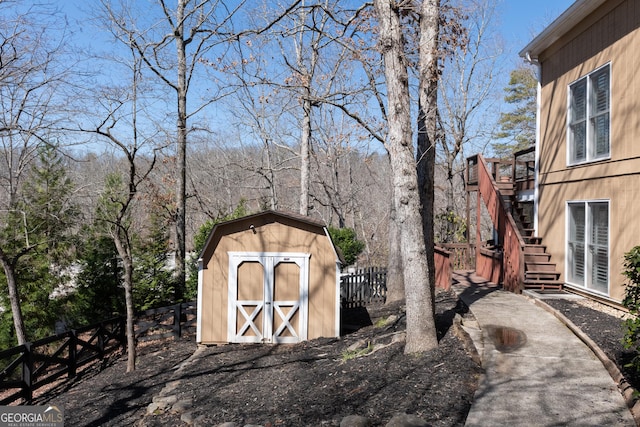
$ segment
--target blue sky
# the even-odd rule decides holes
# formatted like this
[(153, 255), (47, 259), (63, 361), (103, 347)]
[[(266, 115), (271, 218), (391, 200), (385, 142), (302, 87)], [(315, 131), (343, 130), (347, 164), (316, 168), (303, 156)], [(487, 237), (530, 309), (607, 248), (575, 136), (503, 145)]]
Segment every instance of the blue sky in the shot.
[[(517, 54), (530, 40), (570, 6), (575, 0), (496, 0), (497, 30), (501, 33), (505, 43), (505, 54), (507, 62), (515, 65), (519, 60)], [(93, 0), (51, 0), (61, 7), (63, 11), (69, 15), (71, 19), (75, 18), (77, 7), (87, 9)], [(92, 35), (87, 42), (96, 42), (92, 29), (84, 29), (83, 33)]]
[[(571, 5), (575, 0), (497, 0), (498, 27), (507, 44), (506, 49), (515, 54), (531, 40), (534, 34), (538, 33)], [(52, 0), (73, 18), (74, 12), (80, 5), (86, 9), (91, 3), (84, 0)]]
[[(501, 36), (503, 43), (503, 53), (498, 65), (499, 71), (495, 77), (497, 95), (501, 100), (503, 95), (502, 89), (508, 85), (510, 72), (523, 62), (518, 56), (519, 51), (549, 24), (573, 4), (575, 0), (488, 0), (495, 1), (494, 27)], [(79, 37), (86, 43), (98, 47), (104, 46), (104, 36), (96, 34), (94, 28), (87, 22), (78, 9), (88, 9), (98, 0), (49, 0), (58, 4), (69, 17), (72, 24), (80, 24), (75, 28), (80, 31)], [(142, 4), (148, 0), (133, 0)]]
[(507, 43), (506, 48), (515, 55), (537, 34), (574, 3), (574, 0), (498, 0), (501, 2), (497, 6), (498, 15), (500, 20), (499, 27), (504, 38)]

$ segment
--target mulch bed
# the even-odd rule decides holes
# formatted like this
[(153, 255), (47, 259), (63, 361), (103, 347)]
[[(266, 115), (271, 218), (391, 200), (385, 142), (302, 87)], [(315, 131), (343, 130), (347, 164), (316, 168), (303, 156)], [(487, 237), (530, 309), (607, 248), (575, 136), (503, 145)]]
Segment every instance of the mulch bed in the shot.
[(193, 339), (188, 339), (159, 341), (141, 345), (138, 349), (138, 358), (135, 372), (126, 373), (127, 355), (123, 354), (112, 355), (107, 359), (84, 370), (73, 379), (58, 386), (37, 397), (33, 403), (37, 405), (52, 404), (64, 408), (65, 426), (133, 426), (143, 415), (153, 396), (159, 392), (174, 373), (179, 363), (185, 361), (193, 354), (197, 347)]
[[(419, 356), (408, 356), (403, 353), (404, 342), (395, 340), (402, 336), (405, 326), (404, 307), (397, 304), (343, 312), (344, 323), (360, 327), (338, 339), (318, 339), (294, 345), (245, 345), (235, 344), (201, 348), (188, 363), (183, 363), (197, 350), (193, 340), (165, 341), (141, 348), (136, 372), (125, 374), (126, 356), (114, 358), (99, 371), (84, 374), (64, 389), (50, 392), (39, 401), (63, 406), (65, 411), (65, 426), (132, 425), (158, 426), (182, 424), (181, 414), (166, 410), (147, 414), (147, 407), (167, 384), (173, 384), (172, 394), (180, 401), (189, 402), (189, 415), (201, 425), (215, 425), (227, 422), (268, 426), (338, 426), (344, 416), (361, 415), (370, 418), (375, 426), (385, 425), (395, 413), (415, 414), (432, 426), (463, 426), (482, 370), (471, 358), (453, 331), (452, 324), (455, 313), (464, 315), (466, 311), (453, 292), (439, 292), (435, 302), (439, 348)], [(391, 319), (387, 324), (378, 323), (379, 319)]]
[[(197, 348), (193, 338), (155, 342), (140, 347), (137, 371), (125, 374), (126, 355), (116, 355), (84, 371), (75, 379), (51, 390), (36, 400), (35, 404), (51, 403), (65, 407), (65, 426), (136, 425), (153, 426), (182, 425), (181, 414), (162, 410), (147, 415), (148, 406), (167, 384), (177, 380), (173, 393), (177, 399), (190, 402), (190, 416), (201, 425), (215, 425), (227, 422), (268, 426), (337, 426), (343, 417), (355, 414), (369, 417), (377, 426), (384, 425), (394, 414), (403, 412), (417, 415), (432, 426), (462, 426), (471, 404), (481, 370), (473, 361), (453, 332), (453, 318), (456, 313), (467, 316), (466, 309), (452, 292), (440, 292), (437, 297), (437, 326), (440, 345), (436, 350), (420, 356), (404, 356), (402, 342), (392, 343), (393, 338), (401, 335), (405, 328), (403, 307), (395, 305), (343, 311), (344, 324), (356, 327), (337, 339), (318, 339), (294, 345), (228, 345)], [(545, 299), (546, 303), (562, 313), (590, 337), (618, 366), (629, 383), (640, 389), (640, 377), (626, 366), (633, 353), (623, 348), (621, 341), (624, 333), (620, 316), (609, 314), (573, 300)], [(377, 321), (390, 318), (392, 322), (383, 326)], [(369, 342), (374, 351), (365, 355)]]

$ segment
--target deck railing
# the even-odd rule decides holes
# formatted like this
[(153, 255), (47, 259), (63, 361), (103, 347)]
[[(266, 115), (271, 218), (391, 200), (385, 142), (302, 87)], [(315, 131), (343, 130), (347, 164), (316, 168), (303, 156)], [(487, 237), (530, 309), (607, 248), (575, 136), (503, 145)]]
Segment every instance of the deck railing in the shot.
[(471, 270), (475, 269), (475, 244), (469, 243), (438, 243), (438, 245), (448, 251), (451, 261), (452, 271), (463, 270)]
[[(477, 159), (478, 191), (487, 209), (498, 234), (503, 240), (497, 244), (502, 248), (502, 280), (504, 288), (516, 292), (521, 292), (524, 282), (524, 242), (513, 217), (503, 201), (493, 174), (490, 171), (482, 155), (478, 154)], [(476, 271), (483, 270), (482, 266), (477, 265), (481, 259), (478, 246), (476, 250)], [(482, 240), (478, 237), (477, 241)]]
[[(519, 191), (533, 189), (534, 185), (535, 171), (535, 146), (515, 153), (513, 157), (508, 159), (488, 158), (483, 158), (484, 162), (489, 173), (496, 182), (512, 182), (515, 186), (515, 190)], [(478, 163), (480, 160), (477, 155), (467, 158), (467, 185), (475, 188), (478, 184)]]
[(514, 154), (512, 177), (516, 191), (531, 190), (534, 188), (535, 178), (535, 146), (527, 149), (519, 151)]

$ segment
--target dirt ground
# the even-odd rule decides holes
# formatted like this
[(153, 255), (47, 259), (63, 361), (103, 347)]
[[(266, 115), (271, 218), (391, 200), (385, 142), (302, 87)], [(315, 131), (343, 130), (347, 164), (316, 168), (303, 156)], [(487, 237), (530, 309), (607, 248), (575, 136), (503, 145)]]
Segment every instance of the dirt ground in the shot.
[[(65, 407), (65, 426), (138, 425), (152, 426), (181, 425), (186, 413), (200, 425), (215, 425), (227, 422), (268, 426), (338, 426), (343, 417), (350, 415), (367, 416), (376, 425), (384, 425), (396, 413), (415, 414), (433, 426), (458, 426), (464, 424), (482, 369), (472, 360), (459, 339), (454, 334), (452, 325), (455, 312), (464, 313), (465, 309), (452, 292), (440, 292), (437, 297), (437, 326), (440, 344), (437, 349), (421, 356), (403, 355), (404, 309), (401, 305), (373, 307), (343, 313), (343, 324), (356, 327), (338, 339), (319, 339), (293, 345), (232, 345), (201, 347), (188, 363), (183, 363), (197, 350), (193, 340), (166, 341), (141, 348), (137, 371), (125, 375), (125, 357), (112, 358), (99, 373), (97, 369), (88, 372), (63, 389), (54, 390), (38, 400)], [(179, 411), (158, 409), (147, 415), (147, 408), (153, 397), (160, 394), (185, 403), (186, 407)], [(163, 389), (169, 383), (171, 391)]]
[[(401, 337), (405, 327), (403, 306), (381, 306), (343, 312), (344, 323), (355, 327), (338, 339), (320, 339), (294, 345), (228, 345), (197, 348), (193, 338), (176, 341), (157, 342), (141, 347), (137, 371), (125, 374), (125, 356), (112, 357), (101, 366), (88, 370), (71, 383), (51, 391), (36, 402), (64, 406), (66, 426), (170, 426), (184, 425), (185, 416), (199, 425), (216, 425), (226, 422), (267, 426), (337, 426), (343, 417), (354, 414), (369, 417), (376, 426), (384, 425), (394, 414), (403, 412), (417, 415), (432, 426), (460, 426), (464, 424), (481, 371), (454, 333), (453, 320), (455, 313), (471, 316), (453, 293), (443, 292), (437, 296), (437, 326), (440, 343), (438, 349), (419, 357), (403, 355), (403, 342), (392, 342)], [(620, 314), (570, 300), (545, 300), (585, 332), (618, 365), (629, 382), (637, 389), (640, 384), (637, 375), (624, 367), (632, 354), (620, 345), (623, 334)], [(186, 403), (182, 409), (160, 408), (146, 413), (155, 395)]]

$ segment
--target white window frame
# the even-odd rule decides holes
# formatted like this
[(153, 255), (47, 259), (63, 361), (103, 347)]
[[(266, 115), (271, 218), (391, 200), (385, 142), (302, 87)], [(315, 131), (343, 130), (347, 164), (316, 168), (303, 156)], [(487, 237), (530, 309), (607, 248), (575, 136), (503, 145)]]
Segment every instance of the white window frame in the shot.
[[(611, 70), (611, 64), (607, 63), (569, 84), (567, 90), (567, 165), (570, 166), (610, 159), (611, 157), (611, 104), (612, 100), (611, 91), (611, 83), (612, 79)], [(605, 70), (608, 72), (608, 109), (599, 112), (595, 112), (593, 106), (593, 78)], [(596, 149), (595, 132), (593, 123), (594, 119), (608, 114), (607, 150), (606, 154), (596, 155)], [(586, 84), (585, 116), (575, 121), (573, 119), (573, 110), (572, 106), (573, 96), (572, 90), (579, 84)], [(585, 128), (585, 154), (583, 159), (575, 159), (574, 152), (575, 152), (572, 125), (583, 123)]]
[[(611, 202), (607, 199), (596, 199), (592, 200), (574, 200), (566, 202), (566, 233), (565, 244), (566, 248), (565, 257), (565, 280), (568, 285), (592, 293), (609, 297), (610, 293), (611, 251), (610, 245), (611, 239)], [(591, 246), (596, 245), (591, 240), (591, 232), (593, 227), (591, 206), (597, 204), (607, 204), (607, 240), (606, 244), (607, 258), (607, 275), (606, 292), (593, 287), (593, 277), (592, 272), (593, 260)], [(571, 206), (580, 205), (584, 206), (585, 212), (584, 249), (584, 272), (583, 283), (578, 283), (572, 280), (572, 270), (573, 266), (571, 256), (572, 249), (570, 240), (571, 230)]]

